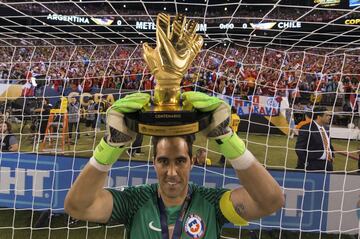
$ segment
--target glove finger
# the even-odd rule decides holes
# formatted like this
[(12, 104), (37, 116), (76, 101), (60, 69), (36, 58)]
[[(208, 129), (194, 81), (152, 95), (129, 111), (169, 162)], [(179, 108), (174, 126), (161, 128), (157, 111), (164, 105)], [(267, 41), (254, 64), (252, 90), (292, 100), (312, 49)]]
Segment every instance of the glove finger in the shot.
[(124, 99), (129, 99), (137, 101), (147, 101), (147, 103), (150, 99), (150, 95), (146, 93), (136, 92), (138, 93), (134, 93), (127, 95), (126, 95)]
[(196, 33), (197, 23), (193, 20), (191, 20), (187, 22), (185, 38), (187, 39), (187, 41), (191, 42), (193, 38)]
[(144, 59), (148, 66), (151, 72), (152, 72), (152, 74), (156, 67), (156, 63), (154, 59), (154, 49), (149, 46), (148, 43), (144, 43), (143, 46), (143, 51), (144, 51), (143, 55)]
[(198, 109), (202, 112), (210, 112), (216, 110), (222, 103), (222, 102), (215, 100), (210, 100), (206, 101), (200, 101), (196, 102), (193, 104), (194, 108)]
[(111, 108), (116, 111), (123, 113), (132, 113), (137, 111), (143, 108), (144, 105), (136, 102), (130, 102), (124, 101), (119, 104), (112, 106)]
[(170, 16), (166, 14), (162, 13), (159, 13), (157, 19), (157, 27), (156, 32), (157, 46), (162, 57), (166, 58), (166, 62), (167, 62), (171, 59), (175, 59), (173, 54), (175, 50), (174, 50), (172, 45), (170, 41), (169, 42), (170, 30)]
[(212, 111), (216, 109), (223, 103), (223, 101), (216, 97), (211, 97), (201, 92), (186, 92), (182, 94), (184, 101), (183, 100), (184, 105), (186, 105), (190, 104), (191, 105), (196, 109), (202, 112), (207, 112)]
[[(166, 14), (162, 13), (159, 13), (157, 17), (157, 28), (156, 33), (163, 33), (165, 38), (169, 39), (170, 33), (170, 16)], [(157, 39), (159, 39), (158, 37)]]
[(111, 109), (115, 110), (122, 113), (130, 113), (135, 112), (141, 109), (150, 102), (150, 95), (145, 93), (134, 93), (116, 101), (111, 107)]
[(204, 41), (202, 36), (200, 35), (196, 35), (193, 41), (192, 47), (193, 53), (196, 56), (200, 51), (203, 45), (203, 43)]
[(136, 133), (130, 130), (126, 125), (124, 121), (124, 115), (121, 113), (114, 110), (109, 110), (107, 111), (106, 120), (106, 129), (108, 133), (107, 140), (109, 143), (110, 141), (112, 145), (123, 145), (123, 144), (131, 141), (135, 138), (136, 134)]
[(160, 54), (165, 62), (167, 63), (171, 62), (171, 59), (175, 59), (176, 55), (175, 56), (175, 51), (169, 39), (170, 35), (170, 16), (166, 14), (162, 13), (159, 13), (157, 17), (157, 23), (156, 27), (157, 27), (156, 31), (157, 47)]
[(188, 43), (190, 50), (186, 51), (186, 57), (189, 62), (192, 62), (196, 56), (197, 56), (201, 49), (203, 44), (203, 40), (202, 36), (198, 35), (195, 35), (193, 40), (192, 38)]
[(125, 97), (126, 102), (128, 102), (130, 106), (129, 107), (136, 109), (140, 109), (142, 108), (150, 102), (150, 95), (145, 93), (134, 93), (136, 94), (127, 95), (129, 96)]
[(230, 107), (224, 103), (219, 106), (214, 112), (212, 116), (212, 120), (209, 126), (208, 127), (209, 132), (208, 133), (208, 137), (216, 137), (227, 134), (230, 130), (229, 126), (230, 122), (230, 118), (231, 112)]
[(211, 97), (206, 94), (201, 92), (191, 91), (187, 91), (189, 92), (184, 92), (182, 95), (182, 96), (185, 100), (189, 100), (192, 101), (196, 99), (203, 98), (209, 98)]
[(230, 122), (231, 109), (230, 109), (229, 105), (224, 102), (221, 105), (216, 108), (212, 115), (212, 119), (210, 125), (204, 130), (204, 134), (208, 137), (218, 138), (223, 137), (224, 137), (230, 133), (231, 133), (231, 130), (229, 126)]
[(183, 30), (185, 26), (186, 22), (186, 18), (185, 16), (181, 14), (177, 14), (172, 25), (172, 28), (171, 37), (170, 37), (172, 45), (174, 45), (175, 46), (180, 39), (181, 39), (183, 34)]
[(200, 92), (188, 91), (190, 92), (185, 92), (182, 94), (183, 104), (184, 106), (190, 105), (196, 108), (197, 109), (202, 108), (204, 107), (199, 107), (198, 102), (203, 101), (205, 101), (211, 98), (211, 97), (201, 92)]
[(165, 35), (165, 34), (162, 30), (158, 30), (160, 31), (157, 31), (157, 38), (159, 41), (157, 45), (159, 49), (159, 53), (162, 57), (165, 65), (170, 64), (170, 65), (174, 63), (172, 62), (175, 61), (179, 59), (178, 55), (177, 57), (177, 52), (174, 48), (174, 47)]

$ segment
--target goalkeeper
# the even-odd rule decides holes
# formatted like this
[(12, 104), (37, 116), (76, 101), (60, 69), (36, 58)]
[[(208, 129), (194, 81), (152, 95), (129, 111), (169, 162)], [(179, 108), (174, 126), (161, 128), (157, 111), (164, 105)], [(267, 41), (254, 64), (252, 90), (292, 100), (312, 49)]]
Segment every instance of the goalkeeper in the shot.
[(171, 137), (153, 137), (154, 157), (153, 162), (158, 180), (157, 184), (128, 187), (122, 190), (104, 189), (105, 180), (112, 165), (126, 149), (125, 146), (130, 144), (135, 138), (136, 134), (128, 129), (124, 123), (123, 114), (141, 110), (150, 100), (150, 95), (142, 93), (135, 93), (119, 100), (107, 111), (107, 135), (101, 140), (89, 162), (82, 171), (71, 188), (65, 199), (65, 211), (73, 217), (77, 219), (103, 223), (114, 221), (125, 224), (127, 231), (127, 238), (137, 239), (144, 238), (204, 238), (208, 239), (219, 238), (222, 226), (228, 222), (238, 225), (247, 225), (247, 222), (273, 213), (283, 205), (284, 199), (281, 189), (275, 180), (247, 149), (243, 141), (229, 128), (230, 108), (223, 100), (198, 92), (187, 92), (182, 94), (184, 104), (190, 104), (196, 109), (203, 112), (212, 112), (213, 118), (211, 124), (202, 132), (211, 140), (216, 141), (222, 154), (228, 159), (235, 170), (242, 186), (232, 190), (221, 188), (208, 188), (188, 183), (193, 164), (192, 159), (192, 136)]

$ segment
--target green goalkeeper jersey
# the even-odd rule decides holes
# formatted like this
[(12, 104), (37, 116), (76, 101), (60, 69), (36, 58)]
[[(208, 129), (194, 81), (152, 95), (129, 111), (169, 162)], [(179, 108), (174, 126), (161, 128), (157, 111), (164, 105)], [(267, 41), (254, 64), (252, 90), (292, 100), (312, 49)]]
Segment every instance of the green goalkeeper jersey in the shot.
[[(160, 215), (157, 202), (157, 190), (158, 184), (152, 184), (150, 185), (145, 185), (128, 187), (121, 191), (110, 189), (108, 190), (112, 193), (114, 202), (111, 220), (124, 224), (127, 230), (127, 238), (136, 239), (162, 239), (160, 219)], [(200, 238), (212, 239), (219, 238), (222, 226), (228, 222), (220, 210), (219, 201), (223, 194), (228, 189), (221, 189), (207, 188), (193, 184), (189, 184), (191, 192), (191, 201), (185, 214), (181, 228), (182, 230), (181, 239)], [(168, 225), (174, 225), (181, 210), (180, 206), (166, 208)]]

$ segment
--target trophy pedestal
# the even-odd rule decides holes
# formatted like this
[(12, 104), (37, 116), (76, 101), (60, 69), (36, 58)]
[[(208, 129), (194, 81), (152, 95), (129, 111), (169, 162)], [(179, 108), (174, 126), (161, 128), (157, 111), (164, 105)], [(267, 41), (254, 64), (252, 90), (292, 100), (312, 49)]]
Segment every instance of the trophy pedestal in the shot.
[[(202, 130), (207, 127), (210, 123), (212, 114), (209, 112), (204, 113), (193, 110), (189, 110), (183, 109), (179, 106), (166, 106), (166, 109), (162, 106), (155, 106), (140, 112), (132, 113), (125, 114), (125, 121), (128, 128), (136, 132), (144, 135), (157, 136), (175, 136), (186, 135), (196, 133)], [(173, 107), (176, 107), (175, 111)]]

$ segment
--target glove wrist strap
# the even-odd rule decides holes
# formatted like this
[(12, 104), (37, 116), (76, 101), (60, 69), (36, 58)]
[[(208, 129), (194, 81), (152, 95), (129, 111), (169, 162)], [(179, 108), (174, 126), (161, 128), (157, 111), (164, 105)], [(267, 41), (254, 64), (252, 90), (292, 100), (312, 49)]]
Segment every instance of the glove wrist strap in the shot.
[(249, 168), (256, 160), (256, 159), (252, 153), (248, 150), (246, 150), (243, 155), (235, 159), (229, 160), (229, 161), (234, 169), (237, 170), (244, 170)]
[(114, 147), (108, 144), (103, 138), (100, 142), (95, 149), (93, 156), (98, 163), (102, 165), (111, 165), (116, 162), (125, 149), (125, 147)]
[(215, 141), (219, 144), (220, 151), (225, 157), (226, 158), (231, 160), (234, 159), (238, 158), (244, 154), (246, 150), (246, 147), (244, 142), (239, 137), (236, 133), (234, 133), (222, 139), (218, 139)]
[(100, 164), (95, 158), (96, 157), (91, 157), (89, 163), (91, 165), (97, 169), (98, 170), (102, 172), (109, 172), (112, 166), (111, 164), (107, 165)]

